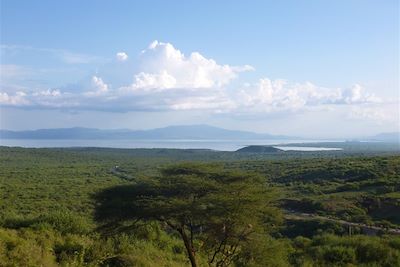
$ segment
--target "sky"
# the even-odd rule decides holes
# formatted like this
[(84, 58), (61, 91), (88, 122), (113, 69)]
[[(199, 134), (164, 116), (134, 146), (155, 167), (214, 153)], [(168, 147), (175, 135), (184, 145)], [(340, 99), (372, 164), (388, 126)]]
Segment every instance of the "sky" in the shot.
[(372, 135), (383, 132), (399, 131), (399, 0), (376, 1), (358, 0), (318, 1), (314, 0), (250, 1), (106, 1), (99, 0), (41, 1), (2, 0), (0, 4), (0, 128), (14, 130), (73, 127), (146, 129), (175, 125), (206, 124), (225, 128), (267, 133), (326, 138), (346, 138)]

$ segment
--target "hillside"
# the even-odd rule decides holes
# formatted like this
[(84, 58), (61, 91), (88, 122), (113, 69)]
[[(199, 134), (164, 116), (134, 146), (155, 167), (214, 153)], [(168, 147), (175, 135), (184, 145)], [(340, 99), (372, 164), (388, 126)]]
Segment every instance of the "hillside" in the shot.
[(270, 153), (283, 152), (283, 150), (270, 146), (266, 146), (250, 145), (252, 146), (247, 146), (237, 150), (236, 152), (245, 153)]

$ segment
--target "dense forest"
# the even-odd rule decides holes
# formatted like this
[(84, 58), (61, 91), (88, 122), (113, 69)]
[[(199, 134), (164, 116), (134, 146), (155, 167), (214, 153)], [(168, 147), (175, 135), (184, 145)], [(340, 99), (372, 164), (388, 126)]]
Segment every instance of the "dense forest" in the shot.
[(147, 149), (102, 149), (98, 148), (32, 149), (0, 147), (0, 266), (308, 266), (400, 266), (400, 154), (394, 150), (387, 152), (371, 149), (328, 152), (242, 153), (201, 150)]

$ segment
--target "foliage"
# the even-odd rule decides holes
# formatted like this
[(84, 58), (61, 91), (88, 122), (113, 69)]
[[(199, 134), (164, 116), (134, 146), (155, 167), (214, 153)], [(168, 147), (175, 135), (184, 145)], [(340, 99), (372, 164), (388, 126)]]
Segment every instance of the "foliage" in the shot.
[(400, 266), (400, 252), (393, 244), (399, 242), (399, 238), (382, 237), (384, 238), (362, 236), (344, 237), (340, 237), (332, 235), (322, 235), (316, 237), (311, 240), (307, 239), (301, 239), (297, 238), (294, 243), (296, 251), (291, 260), (293, 265), (301, 265), (308, 262), (314, 262), (320, 266), (344, 266), (348, 265), (361, 266)]
[[(97, 235), (62, 234), (57, 231), (50, 229), (40, 229), (22, 228), (18, 230), (0, 229), (0, 258), (1, 266), (54, 266), (58, 265), (65, 266), (156, 266), (159, 262), (163, 262), (165, 266), (181, 266), (186, 264), (186, 260), (184, 254), (178, 248), (181, 246), (179, 241), (166, 235), (162, 238), (168, 238), (163, 243), (156, 239), (152, 240), (140, 239), (132, 235), (116, 235), (112, 237), (103, 238)], [(168, 247), (162, 244), (168, 243)]]
[[(128, 195), (133, 187), (144, 191), (157, 188), (156, 196), (162, 197), (156, 204), (169, 208), (170, 215), (191, 216), (197, 220), (194, 228), (196, 255), (199, 267), (208, 265), (207, 251), (212, 251), (212, 246), (206, 247), (207, 228), (198, 225), (210, 220), (215, 227), (224, 222), (217, 216), (221, 213), (210, 204), (220, 201), (229, 207), (231, 198), (218, 198), (216, 193), (207, 191), (216, 188), (224, 195), (241, 182), (220, 183), (212, 179), (234, 176), (253, 177), (256, 184), (262, 183), (268, 189), (264, 205), (257, 206), (266, 216), (257, 222), (250, 222), (255, 233), (242, 240), (232, 264), (233, 266), (399, 266), (400, 238), (395, 236), (361, 236), (363, 229), (355, 227), (352, 231), (353, 236), (348, 236), (349, 230), (338, 222), (339, 219), (390, 228), (400, 227), (400, 156), (394, 152), (379, 152), (377, 147), (369, 147), (361, 152), (355, 149), (363, 144), (344, 144), (355, 148), (351, 151), (336, 152), (255, 154), (193, 150), (72, 148), (68, 149), (31, 149), (0, 147), (0, 266), (185, 266), (189, 264), (181, 235), (155, 218), (162, 213), (148, 209), (155, 219), (132, 221), (131, 213), (117, 228), (111, 214), (107, 215), (109, 224), (102, 225), (93, 220), (99, 199), (95, 197), (109, 190)], [(191, 208), (188, 195), (201, 192), (206, 189), (208, 197), (201, 197), (203, 202), (196, 202), (193, 213), (182, 213), (183, 208)], [(176, 173), (183, 168), (172, 165), (189, 161), (203, 164), (186, 165), (188, 170), (201, 169), (199, 173)], [(279, 207), (270, 207), (271, 191), (275, 191), (273, 198), (279, 197)], [(287, 215), (308, 212), (309, 219), (297, 219)], [(236, 217), (232, 213), (234, 219), (253, 215), (250, 208)], [(119, 207), (120, 215), (126, 214), (133, 205)], [(221, 231), (213, 231), (214, 242), (220, 241)], [(208, 209), (207, 216), (200, 217), (203, 208)], [(160, 171), (169, 166), (170, 171), (160, 175)], [(324, 220), (312, 217), (313, 215), (332, 220)], [(243, 224), (248, 223), (248, 218), (243, 218)], [(174, 188), (172, 182), (179, 182)]]
[(256, 233), (263, 233), (264, 226), (262, 222), (266, 219), (269, 199), (267, 190), (261, 177), (238, 172), (227, 172), (222, 169), (190, 164), (183, 164), (163, 169), (160, 177), (131, 185), (114, 187), (97, 194), (96, 199), (99, 204), (96, 215), (100, 221), (111, 222), (118, 222), (130, 220), (160, 221), (181, 236), (192, 265), (197, 267), (196, 253), (206, 254), (209, 265), (222, 266), (227, 266), (238, 257), (242, 244), (249, 240)]

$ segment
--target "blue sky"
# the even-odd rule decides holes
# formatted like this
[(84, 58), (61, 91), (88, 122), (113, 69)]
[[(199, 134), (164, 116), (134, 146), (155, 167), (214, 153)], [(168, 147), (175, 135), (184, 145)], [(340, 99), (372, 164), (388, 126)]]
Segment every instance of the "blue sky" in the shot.
[(209, 1), (30, 1), (2, 0), (1, 5), (1, 81), (0, 86), (1, 128), (14, 129), (29, 129), (80, 126), (103, 128), (128, 128), (137, 129), (159, 127), (174, 124), (191, 124), (206, 123), (227, 128), (296, 135), (330, 137), (347, 137), (399, 130), (399, 1), (393, 1)]

